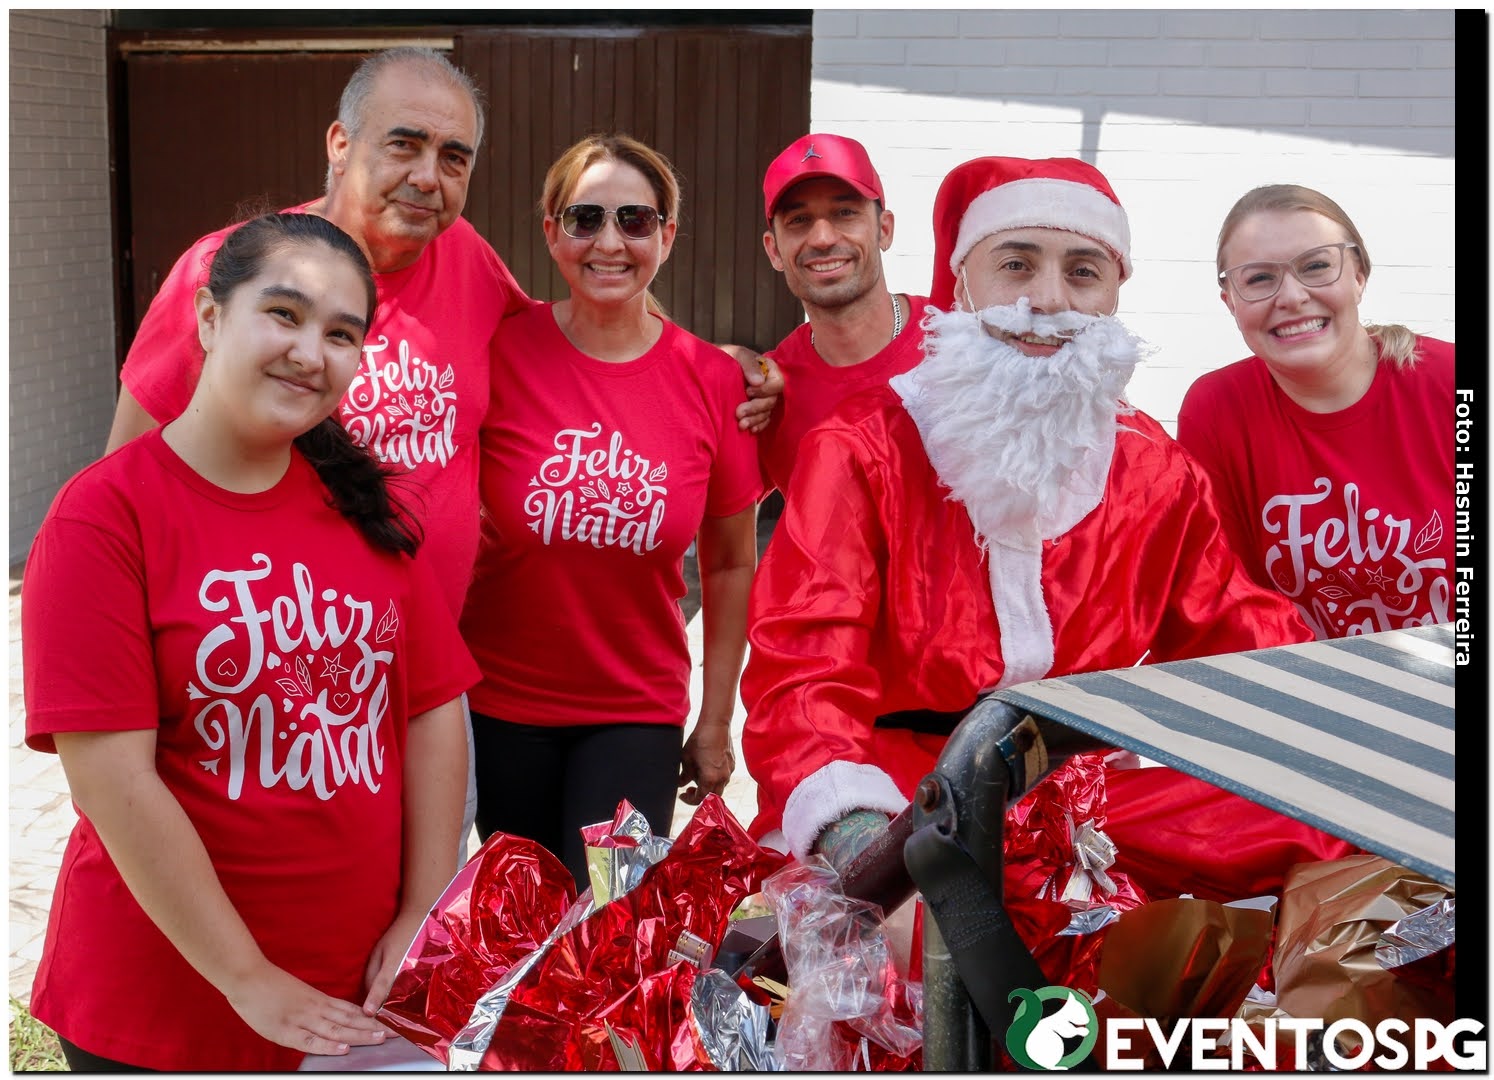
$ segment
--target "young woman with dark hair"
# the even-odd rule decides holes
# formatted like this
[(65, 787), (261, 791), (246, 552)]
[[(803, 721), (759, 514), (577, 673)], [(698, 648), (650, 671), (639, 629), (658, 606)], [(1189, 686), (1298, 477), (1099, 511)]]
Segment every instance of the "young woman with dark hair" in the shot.
[(422, 917), (454, 871), (466, 762), (460, 695), (478, 675), (430, 570), (412, 558), (419, 537), (391, 498), (378, 463), (350, 441), (333, 415), (356, 369), (376, 297), (365, 256), (344, 232), (313, 214), (261, 216), (229, 234), (194, 302), (205, 363), (187, 411), (84, 470), (60, 491), (33, 545), (23, 585), (23, 645), (28, 745), (60, 756), (79, 815), (62, 866), (32, 1000), (33, 1015), (56, 1030), (75, 1069), (293, 1070), (306, 1054), (340, 1054), (385, 1037), (373, 1016)]

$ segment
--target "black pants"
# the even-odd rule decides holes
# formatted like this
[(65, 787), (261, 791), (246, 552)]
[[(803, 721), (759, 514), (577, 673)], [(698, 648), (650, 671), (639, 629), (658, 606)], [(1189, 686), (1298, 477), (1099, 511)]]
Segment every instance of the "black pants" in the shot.
[(65, 1059), (71, 1072), (81, 1072), (90, 1073), (113, 1072), (152, 1071), (141, 1067), (127, 1064), (95, 1055), (83, 1050), (60, 1036), (58, 1040)]
[(473, 728), (477, 791), (476, 826), (483, 841), (498, 831), (538, 841), (563, 861), (583, 890), (588, 884), (580, 827), (613, 819), (618, 803), (625, 798), (646, 817), (654, 835), (668, 836), (672, 827), (683, 732), (677, 725), (613, 724), (557, 727), (516, 724), (473, 712)]

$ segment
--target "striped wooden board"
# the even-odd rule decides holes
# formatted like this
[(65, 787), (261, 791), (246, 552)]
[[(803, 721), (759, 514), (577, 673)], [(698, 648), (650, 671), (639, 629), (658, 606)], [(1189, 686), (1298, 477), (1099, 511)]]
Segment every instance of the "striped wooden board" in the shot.
[(1239, 794), (1455, 887), (1455, 706), (1453, 629), (1444, 625), (1036, 681), (994, 695), (1039, 717), (1057, 721)]

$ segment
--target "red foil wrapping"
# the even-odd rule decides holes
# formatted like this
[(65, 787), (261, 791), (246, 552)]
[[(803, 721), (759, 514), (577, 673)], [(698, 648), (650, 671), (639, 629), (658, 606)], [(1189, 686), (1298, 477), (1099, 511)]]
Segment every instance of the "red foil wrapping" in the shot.
[(1077, 822), (1092, 821), (1096, 828), (1104, 829), (1107, 810), (1105, 768), (1102, 753), (1076, 755), (1042, 781), (1008, 810), (1004, 851), (1008, 859), (1031, 855), (1055, 868), (1073, 862), (1072, 828)]
[[(1108, 778), (1116, 772), (1106, 767), (1103, 753), (1076, 755), (1039, 784), (1008, 811), (1004, 837), (1003, 857), (1008, 866), (1017, 868), (1016, 882), (1009, 873), (1007, 895), (1012, 895), (1011, 884), (1021, 882), (1020, 896), (1039, 896), (1064, 903), (1073, 911), (1085, 910), (1104, 904), (1124, 912), (1146, 901), (1127, 876), (1111, 869), (1116, 856), (1105, 832), (1109, 817)], [(1095, 859), (1095, 841), (1111, 849), (1107, 858)], [(1083, 888), (1076, 888), (1075, 878), (1088, 878)], [(1036, 889), (1030, 883), (1041, 872)]]
[(467, 1024), (476, 1001), (483, 993), (544, 940), (576, 898), (573, 878), (556, 856), (532, 840), (495, 833), (461, 869), (434, 906), (403, 960), (379, 1017), (385, 1025), (445, 1064), (451, 1038)]
[[(1050, 983), (1081, 989), (1092, 994), (1098, 986), (1099, 957), (1106, 931), (1064, 935), (1077, 911), (1108, 905), (1118, 913), (1140, 907), (1148, 899), (1128, 876), (1106, 865), (1097, 875), (1081, 867), (1073, 838), (1105, 829), (1109, 813), (1105, 754), (1076, 755), (1034, 788), (1008, 811), (1003, 844), (1005, 905), (1017, 931)], [(1091, 876), (1088, 900), (1061, 902), (1058, 897), (1087, 891), (1070, 886), (1074, 877), (1085, 873)]]
[(599, 909), (559, 938), (514, 989), (482, 1061), (482, 1068), (542, 1071), (615, 1070), (618, 1066), (610, 1045), (607, 1025), (627, 1044), (637, 1046), (651, 1069), (665, 1068), (676, 1057), (672, 1047), (680, 1025), (688, 1022), (685, 1009), (689, 988), (683, 962), (667, 958), (683, 931), (718, 945), (726, 930), (731, 911), (786, 861), (784, 856), (754, 843), (718, 797), (708, 795), (662, 861), (652, 866), (633, 890)]

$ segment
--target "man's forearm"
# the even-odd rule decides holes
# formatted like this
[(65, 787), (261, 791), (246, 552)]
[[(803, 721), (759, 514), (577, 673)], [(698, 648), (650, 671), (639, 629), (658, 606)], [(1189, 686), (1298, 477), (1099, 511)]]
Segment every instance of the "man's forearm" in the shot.
[(857, 856), (887, 829), (889, 818), (885, 813), (873, 810), (854, 810), (829, 825), (821, 832), (814, 845), (814, 851), (826, 858), (837, 872), (843, 874)]

